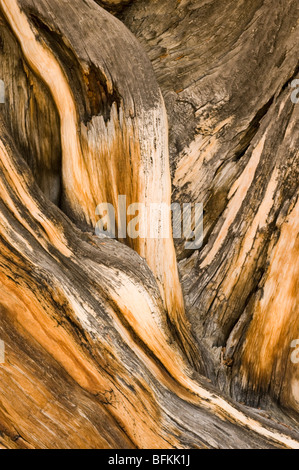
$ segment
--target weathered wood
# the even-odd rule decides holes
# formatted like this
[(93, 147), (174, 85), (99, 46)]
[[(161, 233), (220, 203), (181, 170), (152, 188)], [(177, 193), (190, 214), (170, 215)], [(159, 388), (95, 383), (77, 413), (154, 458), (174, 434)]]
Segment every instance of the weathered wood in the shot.
[[(289, 342), (299, 335), (296, 282), (298, 191), (297, 112), (287, 86), (296, 71), (296, 18), (289, 15), (296, 2), (289, 1), (287, 7), (271, 2), (228, 2), (220, 11), (218, 1), (151, 2), (55, 0), (0, 0), (0, 76), (6, 84), (5, 104), (1, 105), (0, 130), (0, 289), (0, 337), (6, 345), (6, 362), (0, 365), (0, 445), (4, 448), (248, 448), (299, 447), (298, 420), (298, 367), (290, 361)], [(110, 201), (117, 208), (117, 195), (126, 194), (129, 202), (171, 202), (167, 118), (157, 78), (164, 95), (170, 122), (170, 154), (173, 178), (173, 201), (205, 202), (205, 233), (204, 248), (191, 254), (179, 242), (176, 246), (187, 308), (186, 318), (173, 240), (128, 239), (119, 241), (94, 236), (97, 204)], [(141, 45), (120, 21), (96, 4), (110, 7), (140, 40)], [(266, 414), (234, 401), (228, 395), (249, 405), (264, 405)], [(273, 38), (273, 50), (270, 54), (262, 38)], [(249, 79), (247, 73), (255, 67), (256, 76)], [(289, 411), (278, 408), (279, 400)], [(270, 7), (276, 11), (269, 19)], [(152, 222), (159, 227), (159, 217)], [(196, 369), (210, 377), (205, 379)]]
[[(25, 164), (13, 148), (2, 126), (1, 161), (2, 174), (1, 191), (2, 235), (1, 244), (1, 336), (5, 342), (7, 351), (7, 362), (1, 366), (1, 442), (4, 447), (127, 447), (131, 445), (142, 447), (250, 447), (297, 446), (294, 433), (273, 421), (261, 420), (248, 408), (233, 404), (219, 396), (210, 386), (190, 378), (192, 373), (171, 340), (171, 334), (165, 325), (156, 322), (163, 308), (155, 281), (144, 261), (128, 248), (113, 240), (100, 241), (90, 234), (81, 232), (54, 206), (41, 194)], [(108, 411), (110, 418), (104, 417)]]
[[(126, 194), (128, 206), (132, 203), (144, 203), (147, 208), (152, 203), (170, 204), (171, 190), (168, 157), (167, 125), (164, 104), (149, 61), (135, 39), (121, 23), (91, 1), (88, 6), (88, 15), (80, 16), (80, 0), (78, 4), (66, 2), (63, 10), (60, 3), (51, 2), (51, 11), (46, 3), (40, 2), (34, 14), (32, 8), (36, 2), (22, 2), (22, 6), (28, 8), (32, 19), (45, 31), (55, 31), (59, 38), (59, 46), (52, 45), (47, 35), (42, 43), (36, 40), (26, 17), (20, 10), (16, 2), (3, 3), (3, 8), (21, 46), (24, 56), (32, 69), (39, 75), (50, 90), (57, 108), (61, 126), (60, 130), (62, 154), (62, 183), (61, 206), (72, 219), (84, 225), (94, 226), (96, 222), (96, 207), (101, 203), (111, 203), (118, 211), (118, 195)], [(155, 274), (171, 321), (176, 327), (181, 344), (196, 366), (196, 352), (187, 326), (172, 237), (150, 239), (150, 225), (145, 238), (127, 239), (128, 243), (146, 260)], [(69, 73), (66, 67), (70, 54), (73, 59), (71, 72), (78, 78), (68, 82), (65, 75)], [(96, 95), (98, 85), (101, 90), (100, 100)], [(72, 26), (68, 28), (68, 19), (72, 15)], [(49, 11), (55, 13), (55, 26), (53, 21)], [(74, 99), (80, 95), (79, 107)], [(105, 38), (100, 32), (105, 28)], [(66, 51), (63, 43), (69, 44)], [(170, 213), (167, 222), (170, 228)], [(155, 224), (161, 224), (158, 217)], [(58, 57), (52, 52), (52, 46)]]
[(140, 40), (151, 60), (166, 103), (170, 124), (170, 152), (173, 175), (173, 201), (203, 202), (204, 206), (204, 246), (195, 253), (185, 251), (181, 242), (177, 246), (188, 317), (195, 333), (205, 374), (222, 389), (250, 405), (267, 407), (272, 399), (298, 412), (299, 404), (299, 366), (291, 362), (291, 342), (299, 336), (298, 309), (298, 259), (296, 211), (298, 194), (298, 108), (291, 100), (291, 83), (298, 74), (298, 5), (296, 1), (281, 2), (267, 1), (190, 1), (172, 2), (171, 1), (136, 2), (123, 12), (122, 19)]

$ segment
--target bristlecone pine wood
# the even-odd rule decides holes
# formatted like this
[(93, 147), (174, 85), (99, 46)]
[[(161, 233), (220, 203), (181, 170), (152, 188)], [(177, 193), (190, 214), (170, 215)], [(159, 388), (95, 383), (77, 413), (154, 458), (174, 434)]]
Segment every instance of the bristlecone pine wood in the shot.
[[(299, 337), (298, 292), (299, 273), (298, 216), (298, 105), (291, 99), (293, 79), (298, 78), (298, 0), (0, 0), (0, 77), (5, 87), (5, 102), (0, 107), (0, 339), (5, 343), (5, 362), (0, 364), (0, 448), (299, 448), (299, 364), (291, 360), (291, 343)], [(200, 250), (186, 250), (183, 240), (158, 237), (119, 240), (95, 236), (97, 204), (108, 201), (117, 209), (118, 195), (127, 195), (127, 203), (204, 203), (204, 240)], [(161, 221), (158, 216), (150, 222), (159, 228)]]

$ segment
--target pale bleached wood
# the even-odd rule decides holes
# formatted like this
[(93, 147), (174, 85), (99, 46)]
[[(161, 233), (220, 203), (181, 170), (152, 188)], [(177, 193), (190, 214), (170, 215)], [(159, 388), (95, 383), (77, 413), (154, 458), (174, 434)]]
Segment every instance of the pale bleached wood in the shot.
[[(93, 235), (94, 211), (98, 196), (115, 202), (114, 194), (130, 191), (132, 199), (170, 201), (167, 136), (167, 120), (160, 91), (150, 64), (142, 48), (121, 23), (92, 2), (1, 0), (3, 16), (1, 23), (2, 50), (1, 72), (12, 78), (0, 128), (1, 249), (1, 309), (0, 334), (6, 345), (6, 363), (0, 366), (0, 444), (8, 448), (105, 448), (184, 448), (245, 448), (298, 447), (299, 438), (294, 420), (276, 408), (266, 417), (257, 411), (231, 401), (195, 372), (190, 364), (200, 364), (212, 378), (217, 366), (217, 357), (213, 348), (215, 316), (206, 316), (205, 344), (196, 319), (199, 307), (193, 296), (200, 292), (204, 279), (196, 263), (199, 253), (181, 263), (189, 317), (199, 340), (201, 356), (197, 355), (180, 299), (178, 313), (176, 306), (181, 295), (172, 240), (159, 250), (154, 244), (148, 250), (140, 244), (131, 248), (107, 238), (100, 240)], [(291, 162), (296, 150), (293, 138), (293, 107), (286, 90), (279, 89), (275, 102), (237, 172), (232, 172), (233, 185), (227, 207), (227, 217), (220, 218), (213, 237), (205, 243), (202, 269), (221, 270), (221, 238), (226, 239), (240, 203), (238, 195), (253, 191), (257, 168), (267, 179), (263, 195), (252, 218), (247, 216), (249, 227), (236, 237), (241, 246), (231, 267), (232, 271), (242, 268), (258, 227), (262, 226), (273, 205), (278, 182), (276, 173), (282, 169), (280, 159), (288, 146)], [(270, 264), (266, 276), (265, 289), (268, 303), (272, 303), (273, 277), (278, 275), (285, 244), (292, 244), (296, 215), (295, 202), (289, 201), (277, 222), (282, 229), (273, 252), (277, 261)], [(253, 374), (253, 384), (245, 374), (251, 369), (251, 346), (237, 357), (244, 358), (242, 375), (246, 378), (248, 392), (258, 399), (262, 395), (253, 388), (260, 382)], [(255, 316), (248, 339), (263, 331), (262, 319), (267, 312), (256, 295)], [(223, 359), (228, 363), (240, 337), (236, 328), (229, 337)], [(225, 318), (220, 300), (215, 315), (225, 320), (218, 325), (220, 333), (232, 321), (233, 301)], [(296, 274), (294, 270), (283, 282), (288, 287), (285, 300), (289, 300)], [(296, 188), (292, 182), (288, 193), (277, 194), (279, 213), (282, 201)], [(266, 148), (280, 148), (272, 161)], [(285, 404), (295, 407), (286, 388)], [(284, 126), (280, 139), (274, 138), (282, 122)], [(206, 296), (213, 295), (213, 289), (208, 285)], [(134, 180), (129, 176), (131, 165), (135, 172)], [(49, 121), (53, 124), (53, 132), (47, 132)], [(229, 291), (232, 276), (225, 279)], [(231, 121), (227, 112), (224, 126)], [(261, 371), (266, 367), (260, 356)], [(292, 260), (295, 244), (288, 256)], [(288, 381), (295, 378), (289, 370)], [(194, 3), (182, 2), (181, 8)], [(285, 184), (290, 182), (283, 173)], [(250, 204), (243, 209), (250, 212)]]
[[(137, 37), (149, 55), (166, 102), (170, 125), (170, 152), (173, 176), (173, 201), (203, 202), (204, 208), (204, 246), (195, 253), (185, 251), (181, 240), (176, 246), (179, 259), (188, 317), (195, 333), (204, 372), (214, 383), (238, 400), (267, 409), (279, 403), (298, 414), (298, 365), (291, 362), (291, 341), (299, 337), (298, 310), (298, 271), (296, 238), (298, 223), (290, 230), (290, 223), (298, 195), (298, 106), (291, 101), (291, 83), (298, 75), (298, 6), (296, 1), (278, 2), (272, 0), (248, 2), (243, 0), (223, 2), (219, 0), (208, 1), (190, 0), (178, 2), (155, 1), (149, 2), (136, 2), (123, 10), (120, 17)], [(282, 260), (277, 268), (275, 258)]]

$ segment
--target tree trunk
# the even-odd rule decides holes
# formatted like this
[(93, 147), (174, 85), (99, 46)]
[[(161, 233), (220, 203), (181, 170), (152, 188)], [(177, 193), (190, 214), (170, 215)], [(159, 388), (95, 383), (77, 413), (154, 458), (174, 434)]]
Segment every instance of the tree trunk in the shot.
[[(0, 106), (0, 213), (0, 338), (5, 347), (4, 363), (0, 364), (0, 447), (9, 448), (298, 448), (299, 370), (293, 347), (299, 337), (298, 294), (298, 108), (291, 92), (297, 73), (298, 10), (295, 1), (246, 0), (130, 0), (0, 0), (0, 76), (5, 88), (5, 101)], [(137, 239), (123, 233), (126, 222), (117, 217), (117, 240), (103, 234), (98, 226), (99, 204), (110, 204), (118, 214), (139, 202), (148, 214), (154, 204), (169, 207), (172, 202), (204, 205), (203, 246), (194, 250), (172, 235), (171, 211), (151, 213), (150, 223)]]

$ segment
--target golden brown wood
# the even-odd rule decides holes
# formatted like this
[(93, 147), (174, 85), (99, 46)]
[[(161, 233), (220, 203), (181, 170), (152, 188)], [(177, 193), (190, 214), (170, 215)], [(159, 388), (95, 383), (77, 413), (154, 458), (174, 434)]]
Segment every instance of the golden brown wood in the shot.
[[(298, 36), (293, 0), (283, 6), (272, 1), (230, 2), (220, 11), (219, 1), (97, 2), (119, 16), (122, 22), (92, 0), (0, 0), (0, 77), (5, 83), (5, 103), (0, 105), (0, 338), (5, 344), (5, 362), (0, 365), (0, 447), (9, 448), (244, 448), (299, 447), (298, 422), (298, 365), (291, 361), (291, 342), (299, 336), (298, 309), (298, 109), (290, 98), (290, 84), (297, 72), (296, 40)], [(118, 195), (126, 194), (128, 203), (204, 202), (204, 247), (191, 253), (171, 238), (145, 238), (119, 240), (95, 237), (96, 206), (104, 201), (118, 206)], [(158, 216), (150, 222), (159, 228), (161, 220)]]

